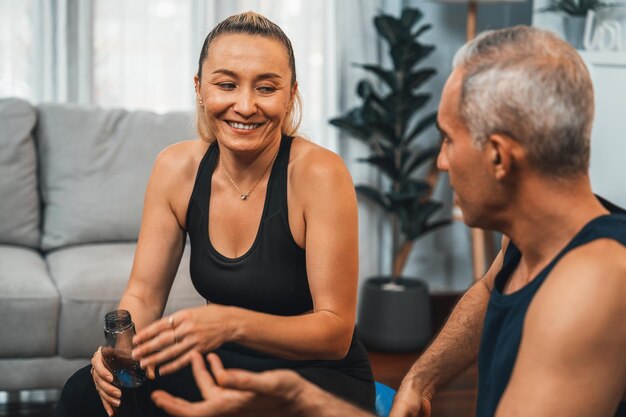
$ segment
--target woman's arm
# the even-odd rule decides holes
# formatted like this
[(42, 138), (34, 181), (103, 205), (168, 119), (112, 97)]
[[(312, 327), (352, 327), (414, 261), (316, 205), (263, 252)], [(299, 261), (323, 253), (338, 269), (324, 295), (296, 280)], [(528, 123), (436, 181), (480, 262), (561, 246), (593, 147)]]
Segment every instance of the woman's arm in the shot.
[(177, 312), (170, 317), (157, 321), (136, 336), (135, 343), (142, 343), (134, 352), (135, 358), (142, 358), (142, 366), (173, 361), (160, 369), (161, 373), (171, 372), (187, 364), (191, 350), (207, 352), (226, 342), (236, 342), (262, 352), (292, 360), (321, 359), (340, 359), (347, 353), (351, 342), (355, 318), (358, 265), (358, 216), (355, 190), (348, 170), (337, 155), (314, 145), (306, 144), (301, 154), (294, 156), (289, 174), (289, 192), (290, 216), (301, 213), (301, 219), (290, 219), (304, 224), (304, 237), (301, 230), (291, 230), (297, 242), (301, 236), (305, 246), (308, 281), (313, 301), (313, 311), (299, 316), (286, 317), (267, 314), (244, 309), (213, 304)]
[[(174, 145), (161, 153), (155, 162), (145, 196), (142, 223), (133, 266), (128, 284), (119, 303), (119, 308), (129, 310), (137, 329), (144, 328), (161, 316), (182, 252), (184, 240), (181, 227), (169, 202), (172, 195), (172, 190), (176, 189), (185, 192), (184, 187), (177, 186), (172, 179), (176, 178), (180, 181), (182, 177), (172, 157), (177, 149), (188, 145)], [(113, 376), (104, 363), (100, 349), (92, 357), (92, 376), (107, 413), (111, 416), (119, 403), (121, 392), (112, 384)]]
[(184, 249), (185, 236), (183, 226), (179, 221), (180, 215), (175, 214), (177, 193), (183, 193), (188, 201), (192, 185), (186, 178), (190, 159), (184, 157), (185, 149), (190, 143), (180, 143), (167, 148), (157, 156), (149, 181), (145, 195), (141, 227), (133, 265), (128, 284), (119, 303), (119, 308), (130, 311), (137, 329), (142, 329), (161, 317)]

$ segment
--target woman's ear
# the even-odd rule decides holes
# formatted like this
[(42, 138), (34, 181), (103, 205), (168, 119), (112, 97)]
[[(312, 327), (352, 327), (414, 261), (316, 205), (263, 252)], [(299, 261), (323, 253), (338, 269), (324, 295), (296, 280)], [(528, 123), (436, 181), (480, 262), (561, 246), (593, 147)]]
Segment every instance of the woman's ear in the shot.
[(291, 98), (293, 102), (295, 96), (298, 91), (298, 82), (296, 81), (295, 80), (294, 84), (291, 89)]
[(196, 94), (197, 95), (199, 96), (199, 92), (200, 88), (199, 78), (197, 74), (195, 75), (194, 76), (194, 86)]
[(297, 80), (291, 88), (290, 94), (290, 98), (289, 102), (287, 106), (287, 112), (290, 112), (292, 109), (296, 100), (296, 96), (298, 92), (298, 85)]
[(194, 77), (194, 83), (196, 94), (196, 99), (198, 103), (202, 108), (203, 106), (203, 101), (202, 97), (200, 93), (200, 83), (198, 75), (196, 74)]

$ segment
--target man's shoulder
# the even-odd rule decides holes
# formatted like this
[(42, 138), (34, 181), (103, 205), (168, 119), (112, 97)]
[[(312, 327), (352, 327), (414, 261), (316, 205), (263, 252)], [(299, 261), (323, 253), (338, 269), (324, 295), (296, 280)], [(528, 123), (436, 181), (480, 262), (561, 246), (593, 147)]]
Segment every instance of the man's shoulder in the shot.
[[(622, 240), (612, 236), (607, 236), (595, 239), (568, 252), (555, 267), (551, 274), (550, 280), (556, 285), (595, 284), (608, 283), (609, 278), (626, 282), (626, 240)], [(626, 239), (626, 229), (623, 235)]]
[(546, 332), (566, 333), (579, 331), (592, 328), (608, 330), (621, 321), (626, 314), (626, 277), (626, 246), (612, 238), (599, 238), (568, 252), (557, 264), (539, 290), (529, 308), (526, 325), (545, 327)]

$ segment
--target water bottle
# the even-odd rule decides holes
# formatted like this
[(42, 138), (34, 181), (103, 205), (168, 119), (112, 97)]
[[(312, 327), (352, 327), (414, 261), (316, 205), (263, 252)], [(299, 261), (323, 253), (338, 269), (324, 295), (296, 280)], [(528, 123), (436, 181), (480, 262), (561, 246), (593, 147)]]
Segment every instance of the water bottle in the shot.
[(138, 361), (132, 359), (131, 351), (133, 347), (132, 340), (135, 333), (135, 329), (129, 312), (125, 310), (115, 310), (106, 314), (104, 330), (105, 336), (105, 343), (101, 349), (104, 362), (114, 377), (114, 383), (122, 392), (121, 402), (115, 414), (116, 417), (151, 417), (151, 404), (149, 396), (149, 389), (145, 372), (141, 368)]

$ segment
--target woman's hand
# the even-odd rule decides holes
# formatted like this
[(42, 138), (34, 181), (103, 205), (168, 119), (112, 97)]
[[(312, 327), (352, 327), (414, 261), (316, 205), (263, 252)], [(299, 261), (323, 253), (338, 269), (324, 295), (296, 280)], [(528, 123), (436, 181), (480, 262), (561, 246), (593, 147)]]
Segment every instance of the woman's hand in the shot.
[(113, 385), (113, 376), (106, 366), (103, 359), (101, 348), (99, 348), (94, 354), (91, 360), (92, 367), (91, 372), (94, 383), (103, 405), (108, 415), (111, 416), (115, 413), (115, 408), (120, 407), (121, 391)]
[(190, 363), (190, 352), (195, 351), (204, 353), (214, 350), (231, 339), (234, 332), (232, 321), (226, 315), (227, 308), (216, 304), (182, 310), (156, 321), (138, 332), (133, 339), (133, 344), (137, 346), (132, 353), (133, 359), (139, 360), (142, 368), (164, 364), (158, 370), (162, 376), (176, 371)]

